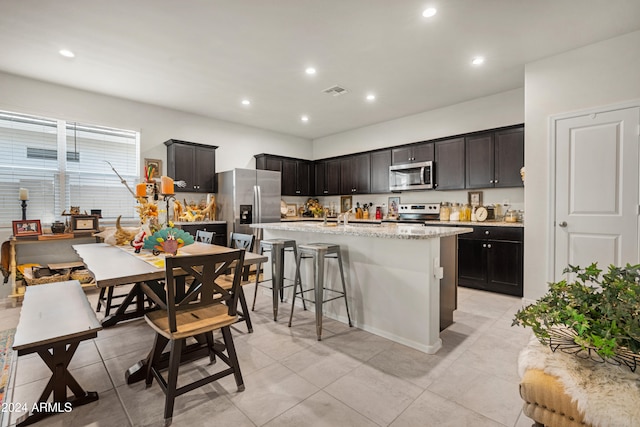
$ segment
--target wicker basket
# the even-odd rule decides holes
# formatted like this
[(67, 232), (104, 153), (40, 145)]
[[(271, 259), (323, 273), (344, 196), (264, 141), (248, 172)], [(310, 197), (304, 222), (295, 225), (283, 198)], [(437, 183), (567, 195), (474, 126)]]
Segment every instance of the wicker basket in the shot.
[(71, 271), (70, 269), (58, 270), (57, 269), (58, 273), (53, 275), (38, 278), (34, 278), (33, 267), (29, 268), (26, 268), (23, 275), (25, 281), (28, 286), (59, 282), (61, 282), (69, 280)]
[(91, 283), (95, 280), (89, 271), (90, 270), (84, 269), (76, 269), (71, 272), (70, 277), (73, 280), (77, 280), (82, 284), (87, 284)]

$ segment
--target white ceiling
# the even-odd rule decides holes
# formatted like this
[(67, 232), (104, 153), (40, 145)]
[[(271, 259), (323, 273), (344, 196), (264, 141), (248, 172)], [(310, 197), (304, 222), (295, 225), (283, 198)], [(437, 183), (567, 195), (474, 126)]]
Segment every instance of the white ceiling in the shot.
[[(524, 86), (524, 64), (555, 54), (640, 29), (640, 0), (107, 0), (0, 0), (0, 70), (64, 85), (176, 109), (312, 139)], [(338, 84), (350, 92), (336, 98), (322, 93), (323, 89)], [(438, 7), (437, 16), (426, 20), (420, 13), (428, 6)], [(485, 55), (486, 63), (478, 68), (469, 64), (474, 55)], [(62, 47), (75, 51), (76, 57), (68, 60), (57, 53)], [(315, 76), (307, 76), (304, 71), (310, 64), (318, 70)], [(363, 99), (371, 91), (378, 96), (373, 104)], [(246, 108), (239, 101), (248, 97), (253, 104)], [(301, 123), (300, 115), (307, 114), (310, 122)]]

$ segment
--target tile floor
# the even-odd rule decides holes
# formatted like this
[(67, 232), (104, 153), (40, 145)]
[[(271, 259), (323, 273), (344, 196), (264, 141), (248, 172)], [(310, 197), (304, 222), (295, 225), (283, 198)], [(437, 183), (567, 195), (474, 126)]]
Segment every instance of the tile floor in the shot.
[[(246, 390), (239, 393), (231, 376), (177, 398), (172, 426), (214, 425), (223, 426), (420, 426), (529, 427), (533, 422), (521, 413), (522, 403), (518, 393), (517, 356), (530, 337), (529, 329), (510, 327), (513, 314), (522, 305), (519, 298), (460, 288), (455, 323), (441, 333), (444, 347), (435, 355), (429, 355), (344, 324), (325, 318), (323, 340), (316, 341), (313, 313), (296, 310), (293, 328), (287, 328), (288, 315), (283, 314), (276, 324), (271, 318), (270, 296), (261, 293), (252, 316), (254, 333), (248, 334), (243, 323), (233, 330)], [(127, 368), (145, 357), (152, 344), (153, 334), (142, 318), (100, 331), (96, 339), (82, 343), (71, 364), (72, 373), (85, 389), (99, 391), (99, 401), (51, 417), (36, 424), (40, 426), (163, 426), (163, 394), (156, 382), (147, 390), (143, 382), (127, 386), (123, 377)], [(38, 398), (49, 377), (49, 371), (37, 355), (14, 358), (14, 376), (7, 401), (32, 403)], [(0, 304), (0, 329), (16, 327), (20, 308), (11, 308), (10, 301), (2, 300)], [(204, 360), (181, 369), (182, 378), (189, 379), (224, 364), (208, 365)], [(92, 290), (87, 294), (94, 308), (99, 294)], [(4, 418), (2, 425), (14, 425), (17, 415)], [(254, 288), (246, 286), (244, 291), (251, 296)]]

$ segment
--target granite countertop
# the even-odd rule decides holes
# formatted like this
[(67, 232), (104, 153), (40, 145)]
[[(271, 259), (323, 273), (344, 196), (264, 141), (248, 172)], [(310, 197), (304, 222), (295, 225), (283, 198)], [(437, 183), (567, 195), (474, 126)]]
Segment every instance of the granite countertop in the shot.
[[(489, 220), (482, 222), (460, 221), (451, 221), (429, 220), (424, 222), (428, 226), (434, 225), (437, 226), (465, 226), (469, 227), (476, 226), (518, 227), (520, 228), (524, 227), (524, 223), (520, 222), (510, 222)], [(405, 224), (400, 221), (391, 219), (380, 220), (372, 219), (350, 219), (348, 223), (367, 224)], [(281, 220), (282, 223), (289, 222), (300, 222), (304, 221), (311, 222), (323, 222), (323, 218), (299, 217), (288, 217)], [(337, 219), (335, 218), (327, 218), (328, 222), (336, 223)]]
[(520, 222), (512, 222), (498, 221), (488, 220), (483, 222), (459, 221), (448, 221), (431, 220), (427, 221), (427, 225), (433, 224), (437, 225), (460, 226), (486, 226), (509, 227), (524, 227), (524, 223)]
[(251, 224), (251, 228), (260, 228), (270, 230), (277, 230), (310, 233), (316, 233), (365, 237), (389, 238), (400, 239), (427, 239), (445, 237), (472, 232), (473, 228), (457, 227), (435, 227), (416, 224), (395, 224), (391, 223), (377, 224), (355, 223), (351, 222), (347, 225), (338, 225), (330, 223), (327, 225), (313, 221), (304, 222), (296, 221), (288, 222), (256, 224)]
[[(320, 217), (319, 218), (311, 217), (303, 217), (297, 216), (295, 217), (289, 217), (281, 218), (281, 222), (299, 222), (303, 221), (316, 222), (324, 222), (324, 218)], [(370, 219), (356, 219), (352, 217), (349, 219), (349, 223), (364, 223), (381, 224), (382, 220)], [(337, 217), (327, 217), (327, 222), (337, 223)]]
[(204, 221), (191, 221), (193, 222), (187, 221), (174, 221), (174, 225), (191, 225), (212, 224), (226, 224), (226, 221), (214, 220), (206, 220)]

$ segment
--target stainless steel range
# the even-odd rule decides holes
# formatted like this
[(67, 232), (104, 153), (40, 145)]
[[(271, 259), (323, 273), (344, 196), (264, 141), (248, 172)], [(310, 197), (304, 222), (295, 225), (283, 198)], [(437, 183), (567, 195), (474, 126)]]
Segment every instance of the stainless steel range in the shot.
[(410, 204), (400, 204), (398, 210), (399, 216), (399, 220), (404, 221), (419, 222), (423, 222), (427, 220), (438, 220), (440, 211), (440, 203), (414, 203)]

